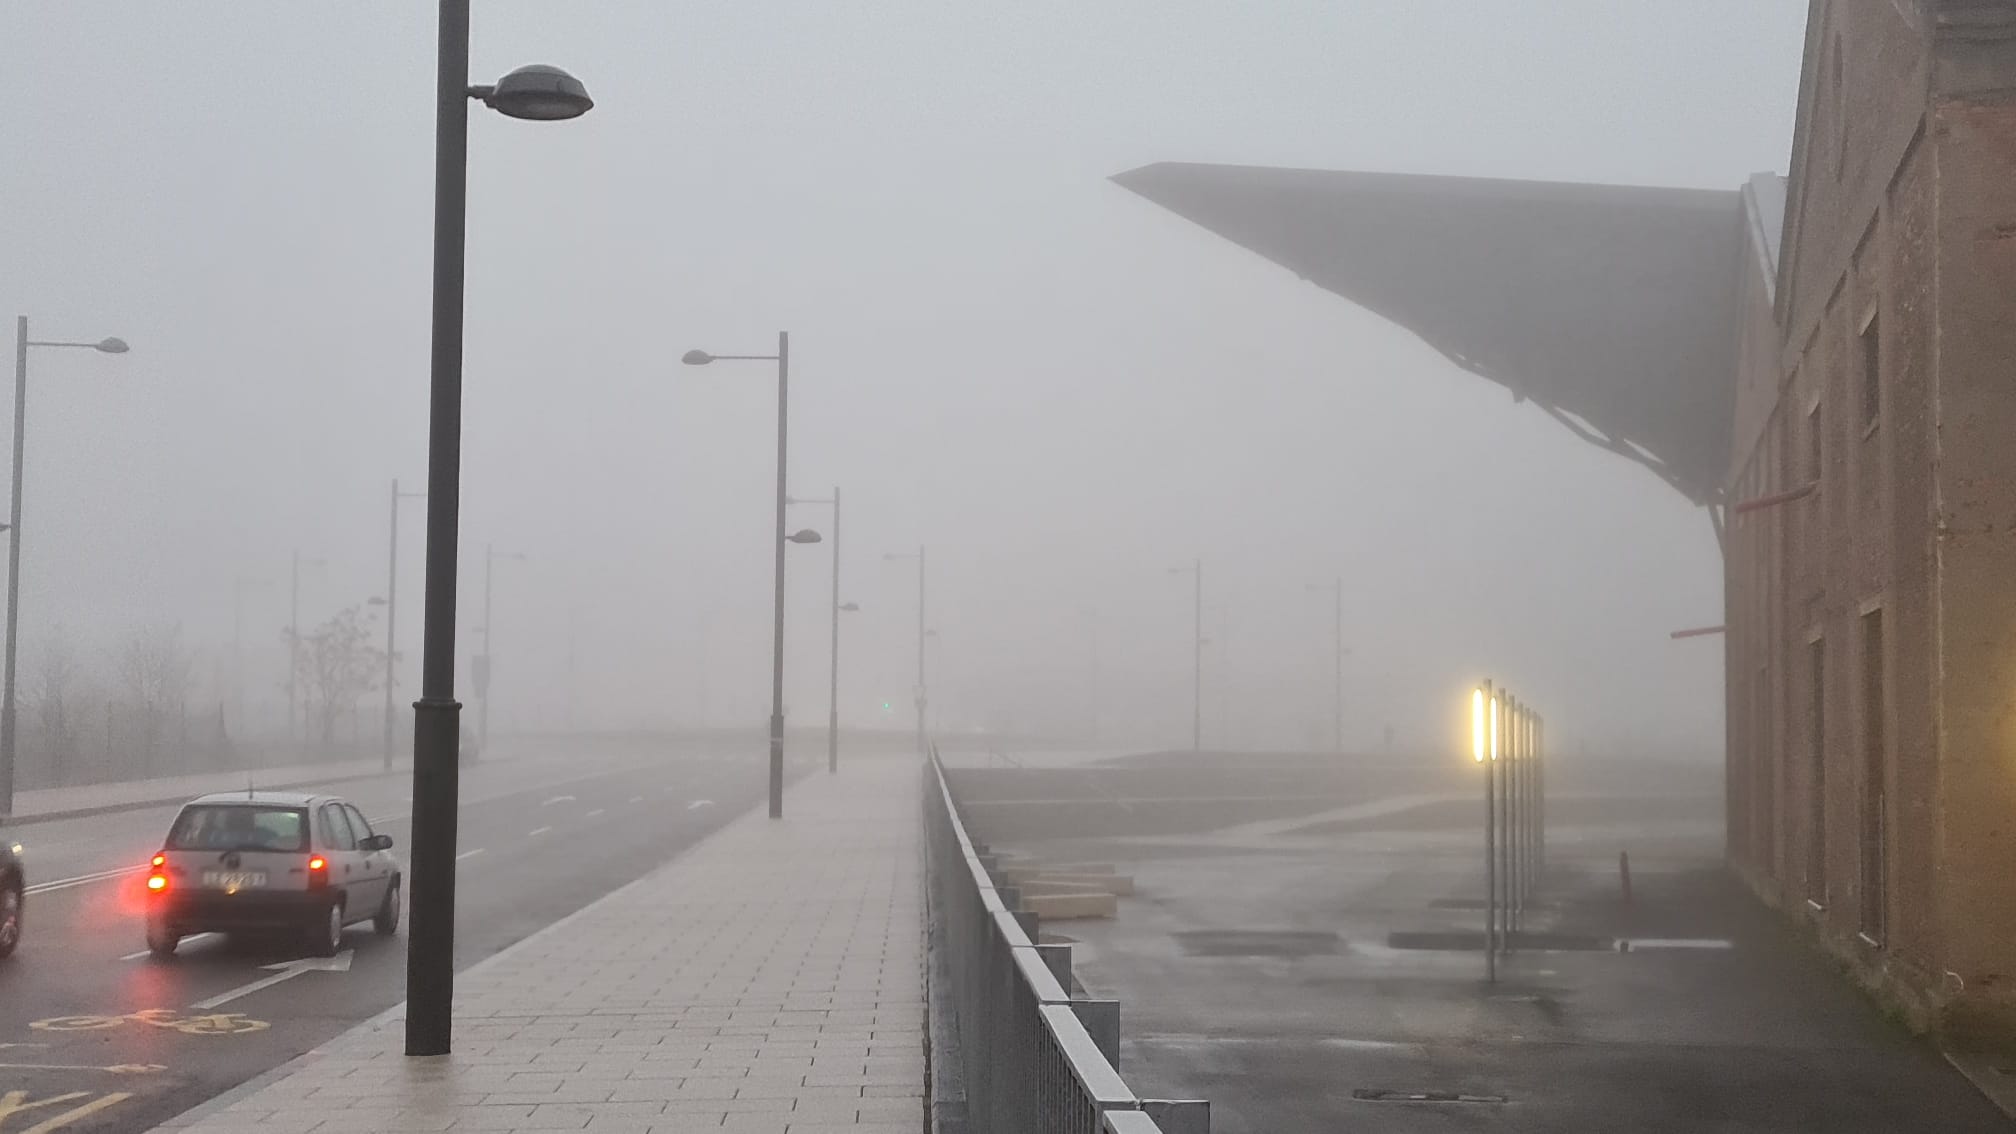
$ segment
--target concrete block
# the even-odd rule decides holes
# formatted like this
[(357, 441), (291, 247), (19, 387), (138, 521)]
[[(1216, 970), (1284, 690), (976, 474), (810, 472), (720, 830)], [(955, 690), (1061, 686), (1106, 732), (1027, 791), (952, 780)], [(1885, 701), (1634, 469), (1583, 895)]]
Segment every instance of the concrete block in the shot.
[(1164, 1134), (1209, 1134), (1209, 1103), (1202, 1100), (1143, 1100), (1140, 1106), (1155, 1122)]
[(1117, 915), (1117, 898), (1109, 894), (1073, 894), (1025, 897), (1020, 911), (1035, 915), (1045, 921), (1096, 918), (1110, 918)]
[(1115, 1071), (1119, 1071), (1121, 1031), (1119, 1000), (1104, 1000), (1084, 999), (1070, 1001), (1070, 1008), (1098, 1049)]
[(1050, 971), (1064, 989), (1069, 990), (1072, 986), (1072, 946), (1067, 944), (1036, 944), (1036, 948)]

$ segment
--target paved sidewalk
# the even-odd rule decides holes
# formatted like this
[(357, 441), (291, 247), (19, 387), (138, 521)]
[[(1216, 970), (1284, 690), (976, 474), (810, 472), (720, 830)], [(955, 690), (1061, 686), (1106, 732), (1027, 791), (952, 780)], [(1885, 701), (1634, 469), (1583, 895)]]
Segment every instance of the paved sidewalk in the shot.
[(658, 871), (464, 972), (458, 980), (456, 1054), (434, 1059), (403, 1058), (403, 1007), (284, 1067), (256, 1088), (166, 1124), (195, 1134), (469, 1130), (736, 1131), (746, 1134), (917, 1134), (924, 1129), (924, 1009), (920, 773), (916, 757), (849, 760), (835, 777), (818, 771), (787, 790), (785, 820), (773, 823), (761, 809), (740, 818)]

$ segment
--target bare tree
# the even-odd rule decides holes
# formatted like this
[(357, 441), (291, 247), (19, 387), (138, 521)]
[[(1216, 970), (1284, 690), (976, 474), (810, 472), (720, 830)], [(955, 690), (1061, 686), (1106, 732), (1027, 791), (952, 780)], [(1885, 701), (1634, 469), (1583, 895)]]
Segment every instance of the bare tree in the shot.
[(42, 644), (33, 668), (28, 674), (26, 698), (48, 749), (52, 782), (61, 783), (76, 754), (78, 743), (78, 725), (84, 713), (80, 685), (85, 676), (64, 627), (59, 624)]
[(193, 677), (193, 658), (181, 641), (181, 627), (177, 624), (143, 628), (132, 635), (118, 657), (118, 671), (123, 690), (130, 700), (141, 739), (143, 759), (150, 768), (169, 714), (181, 715)]
[[(372, 620), (354, 606), (339, 612), (328, 621), (299, 637), (298, 649), (291, 651), (298, 660), (297, 681), (306, 695), (307, 719), (314, 724), (318, 738), (325, 745), (334, 743), (337, 723), (363, 696), (377, 689), (376, 679), (384, 667), (384, 651), (372, 645), (376, 635)], [(283, 633), (283, 638), (291, 642), (290, 633)]]

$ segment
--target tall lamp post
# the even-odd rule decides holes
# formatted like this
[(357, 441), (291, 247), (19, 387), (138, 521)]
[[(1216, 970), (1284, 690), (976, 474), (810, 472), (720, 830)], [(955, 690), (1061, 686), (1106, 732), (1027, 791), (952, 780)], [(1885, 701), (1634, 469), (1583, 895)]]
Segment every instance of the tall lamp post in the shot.
[(581, 82), (557, 68), (530, 65), (507, 74), (493, 86), (471, 86), (468, 80), (470, 0), (439, 0), (436, 173), (426, 576), (421, 698), (416, 704), (410, 939), (407, 960), (406, 1055), (444, 1055), (451, 1049), (456, 845), (459, 789), (458, 744), (460, 703), (455, 699), (454, 664), (458, 546), (467, 171), (468, 103), (473, 98), (509, 117), (536, 121), (574, 119), (594, 106)]
[(399, 507), (401, 499), (425, 499), (426, 492), (401, 492), (397, 478), (391, 483), (389, 556), (388, 577), (385, 597), (386, 615), (386, 639), (384, 689), (385, 695), (383, 733), (383, 768), (389, 772), (392, 768), (396, 729), (396, 649)]
[(832, 551), (831, 639), (828, 741), (829, 774), (837, 772), (839, 634), (841, 613), (859, 611), (858, 603), (842, 603), (840, 577), (841, 492), (836, 485), (830, 498), (787, 498), (787, 504), (827, 504), (832, 508)]
[(27, 370), (29, 348), (79, 348), (114, 354), (126, 353), (130, 347), (119, 338), (109, 337), (95, 342), (39, 341), (29, 339), (28, 317), (17, 316), (16, 375), (13, 434), (11, 513), (4, 519), (10, 532), (6, 630), (4, 656), (4, 692), (0, 692), (0, 816), (10, 815), (13, 809), (17, 755), (16, 741), (17, 729), (16, 671), (19, 619), (19, 596)]
[(1341, 576), (1330, 584), (1309, 584), (1307, 590), (1334, 593), (1333, 645), (1334, 653), (1333, 686), (1333, 720), (1332, 739), (1335, 753), (1342, 753), (1344, 664), (1344, 659), (1348, 651), (1344, 647), (1342, 620), (1344, 588)]
[(304, 559), (297, 547), (292, 554), (290, 577), (290, 619), (288, 632), (289, 642), (289, 671), (287, 683), (288, 699), (288, 742), (297, 742), (298, 696), (297, 689), (300, 663), (299, 648), (299, 618), (300, 572), (303, 565), (327, 567), (326, 559)]
[(917, 747), (920, 755), (928, 755), (926, 716), (927, 710), (926, 657), (927, 616), (926, 597), (927, 567), (926, 547), (921, 544), (915, 553), (885, 553), (884, 561), (915, 560), (918, 566), (917, 675), (914, 697), (916, 711)]
[(785, 627), (785, 544), (792, 543), (807, 544), (821, 542), (820, 534), (809, 529), (786, 535), (788, 427), (789, 332), (780, 332), (775, 355), (717, 355), (701, 350), (690, 350), (681, 358), (686, 365), (703, 366), (718, 361), (775, 361), (777, 376), (777, 427), (774, 547), (773, 698), (769, 726), (769, 816), (774, 819), (782, 818), (783, 782), (783, 683)]
[(521, 553), (497, 553), (493, 544), (486, 544), (485, 559), (483, 621), (480, 629), (484, 637), (484, 647), (480, 663), (476, 668), (476, 682), (479, 701), (478, 724), (478, 752), (487, 752), (489, 745), (490, 690), (494, 679), (494, 631), (493, 618), (494, 566), (499, 559), (524, 563), (528, 557)]
[(1203, 632), (1203, 593), (1201, 559), (1194, 562), (1191, 566), (1170, 568), (1169, 573), (1173, 575), (1193, 575), (1194, 587), (1193, 618), (1193, 750), (1201, 750), (1202, 670), (1202, 652), (1205, 640)]

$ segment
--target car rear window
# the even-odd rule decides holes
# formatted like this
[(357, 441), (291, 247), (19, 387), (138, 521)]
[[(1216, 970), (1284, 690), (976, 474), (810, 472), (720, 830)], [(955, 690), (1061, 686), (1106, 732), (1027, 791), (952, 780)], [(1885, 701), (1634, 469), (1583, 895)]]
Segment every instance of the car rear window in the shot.
[(305, 811), (295, 808), (232, 804), (191, 806), (184, 809), (178, 817), (169, 835), (167, 848), (177, 850), (218, 850), (298, 852), (307, 850)]

